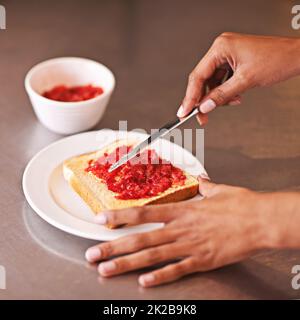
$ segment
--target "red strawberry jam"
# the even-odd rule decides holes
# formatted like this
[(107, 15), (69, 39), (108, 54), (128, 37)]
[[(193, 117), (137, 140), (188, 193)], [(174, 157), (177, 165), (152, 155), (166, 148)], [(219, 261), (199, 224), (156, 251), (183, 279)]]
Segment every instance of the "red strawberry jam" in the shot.
[(68, 87), (64, 85), (59, 85), (54, 87), (50, 90), (43, 93), (43, 96), (49, 99), (64, 102), (77, 102), (91, 99), (103, 93), (103, 89), (101, 87), (97, 87), (90, 85)]
[(155, 196), (168, 189), (173, 185), (183, 185), (185, 181), (186, 177), (182, 170), (173, 166), (171, 163), (161, 159), (154, 150), (146, 150), (142, 152), (133, 159), (124, 164), (113, 171), (109, 174), (108, 170), (112, 164), (120, 159), (124, 155), (130, 151), (131, 147), (125, 146), (121, 146), (111, 153), (110, 154), (106, 153), (97, 160), (90, 160), (86, 169), (85, 170), (92, 173), (100, 179), (105, 182), (109, 190), (117, 193), (116, 198), (124, 200), (146, 198)]

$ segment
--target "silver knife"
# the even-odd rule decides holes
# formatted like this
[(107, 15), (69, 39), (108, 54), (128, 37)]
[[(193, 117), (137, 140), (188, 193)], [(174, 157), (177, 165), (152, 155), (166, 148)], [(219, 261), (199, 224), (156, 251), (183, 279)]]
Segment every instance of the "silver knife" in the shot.
[(166, 124), (151, 135), (135, 147), (127, 154), (122, 157), (115, 163), (110, 167), (108, 171), (111, 172), (128, 161), (133, 158), (140, 152), (155, 141), (160, 138), (161, 138), (167, 134), (174, 129), (181, 125), (194, 116), (199, 113), (199, 105), (196, 105), (194, 108), (186, 117), (182, 118), (178, 118), (175, 120)]

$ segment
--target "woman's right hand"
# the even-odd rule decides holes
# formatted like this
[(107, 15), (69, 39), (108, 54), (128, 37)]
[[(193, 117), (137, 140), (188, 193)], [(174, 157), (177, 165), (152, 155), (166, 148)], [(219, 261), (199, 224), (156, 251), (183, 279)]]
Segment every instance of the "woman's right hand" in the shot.
[[(200, 103), (200, 113), (198, 119), (203, 126), (207, 121), (207, 113), (213, 110), (215, 107), (227, 104), (237, 105), (241, 102), (240, 94), (249, 89), (257, 86), (260, 87), (271, 85), (294, 76), (300, 74), (300, 39), (276, 37), (247, 35), (226, 32), (217, 37), (210, 49), (190, 74), (185, 97), (182, 104), (177, 113), (178, 117), (183, 117), (190, 112), (197, 103)], [(221, 81), (227, 71), (233, 75), (228, 80), (221, 84)], [(208, 93), (204, 93), (207, 86), (209, 89)]]

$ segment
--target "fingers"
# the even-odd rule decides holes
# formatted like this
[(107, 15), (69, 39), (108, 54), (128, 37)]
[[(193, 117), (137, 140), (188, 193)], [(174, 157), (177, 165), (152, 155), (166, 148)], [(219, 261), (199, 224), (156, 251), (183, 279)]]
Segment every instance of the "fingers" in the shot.
[(103, 276), (111, 276), (150, 266), (184, 256), (187, 254), (187, 243), (173, 243), (171, 244), (166, 244), (161, 246), (153, 247), (143, 250), (139, 252), (124, 256), (108, 261), (100, 263), (98, 269), (99, 273)]
[(195, 68), (189, 76), (188, 83), (184, 100), (178, 111), (177, 116), (179, 117), (183, 117), (190, 112), (193, 108), (199, 101), (204, 93), (205, 85), (205, 81), (211, 77), (214, 73), (216, 69), (221, 63), (218, 58), (216, 54), (213, 54), (213, 51), (210, 49)]
[(237, 189), (244, 190), (248, 190), (243, 188), (222, 184), (218, 184), (211, 182), (208, 176), (202, 174), (199, 178), (198, 176), (199, 188), (199, 192), (203, 197), (207, 198), (211, 198), (214, 196), (221, 194), (227, 194), (231, 192), (236, 192)]
[[(209, 113), (218, 106), (221, 106), (226, 104), (233, 105), (238, 105), (241, 103), (241, 99), (240, 94), (245, 91), (248, 85), (237, 73), (221, 85), (215, 86), (215, 82), (210, 85), (211, 90), (203, 99), (199, 107), (200, 112), (203, 114)], [(206, 81), (201, 78), (197, 78), (197, 75), (193, 75), (190, 79), (188, 85), (186, 96), (181, 107), (180, 107), (176, 116), (183, 117), (191, 111), (199, 101), (203, 95), (204, 87), (204, 82)], [(207, 118), (204, 118), (201, 114), (197, 117), (201, 125), (207, 123)]]
[(144, 287), (149, 287), (171, 282), (177, 280), (182, 277), (189, 274), (193, 273), (197, 271), (197, 263), (195, 259), (191, 258), (187, 258), (177, 263), (170, 264), (162, 268), (149, 273), (143, 275), (139, 277), (139, 284)]
[(240, 95), (236, 95), (232, 100), (228, 102), (228, 105), (232, 106), (236, 106), (241, 104), (241, 97)]
[(240, 99), (235, 97), (244, 92), (247, 86), (246, 82), (241, 80), (239, 76), (235, 74), (235, 75), (221, 85), (215, 88), (208, 93), (204, 98), (199, 107), (200, 111), (205, 114), (210, 112), (218, 106), (224, 105), (233, 100), (235, 100), (234, 104), (235, 103), (239, 103)]
[[(205, 126), (208, 122), (208, 114), (206, 113), (201, 113), (201, 112), (196, 115), (197, 119), (201, 127)], [(241, 102), (241, 97), (240, 95), (236, 95), (232, 100), (228, 102), (228, 105), (231, 106), (236, 106), (240, 105), (242, 101)]]
[(203, 177), (198, 177), (199, 187), (199, 193), (206, 198), (209, 198), (216, 194), (217, 190), (217, 184), (213, 183), (206, 178), (207, 177), (201, 176)]
[(178, 215), (182, 211), (180, 204), (170, 203), (172, 204), (154, 205), (135, 207), (129, 208), (103, 212), (96, 216), (95, 219), (96, 223), (104, 225), (116, 226), (124, 224), (134, 225), (138, 224), (154, 222), (168, 222)]
[[(236, 105), (240, 104), (240, 100), (235, 97), (240, 94), (250, 87), (250, 84), (243, 72), (235, 66), (233, 66), (229, 39), (228, 35), (224, 34), (218, 37), (207, 53), (191, 73), (189, 77), (186, 94), (182, 104), (177, 113), (178, 117), (184, 117), (193, 109), (195, 105), (201, 102), (200, 111), (205, 114), (211, 111), (217, 107), (226, 104)], [(222, 77), (224, 77), (224, 69), (228, 76), (230, 78), (223, 83)], [(211, 91), (205, 95), (205, 89), (206, 84)], [(204, 123), (202, 115), (198, 117), (199, 122)]]
[(149, 247), (169, 243), (175, 241), (180, 234), (181, 234), (181, 230), (173, 230), (165, 228), (150, 232), (131, 235), (123, 237), (113, 241), (101, 243), (88, 249), (86, 252), (86, 259), (91, 263), (110, 258), (113, 256), (123, 254), (135, 252)]
[(200, 126), (205, 126), (208, 122), (208, 114), (206, 114), (198, 113), (196, 117), (197, 117), (198, 123), (199, 121)]
[(241, 104), (241, 101), (235, 100), (233, 100), (229, 102), (228, 105), (231, 106), (237, 106)]
[(231, 68), (228, 64), (226, 64), (222, 66), (218, 68), (217, 68), (212, 77), (209, 78), (206, 82), (207, 90), (211, 90), (218, 86), (219, 86), (225, 81), (230, 78), (233, 74), (233, 72)]

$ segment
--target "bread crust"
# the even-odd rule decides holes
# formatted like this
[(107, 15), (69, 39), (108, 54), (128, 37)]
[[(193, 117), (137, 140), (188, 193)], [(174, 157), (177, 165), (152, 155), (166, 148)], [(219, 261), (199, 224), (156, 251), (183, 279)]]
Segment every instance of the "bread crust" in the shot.
[(68, 180), (69, 185), (70, 185), (75, 192), (87, 203), (93, 212), (97, 214), (105, 209), (101, 202), (92, 192), (86, 185), (82, 184), (78, 178), (73, 174)]

